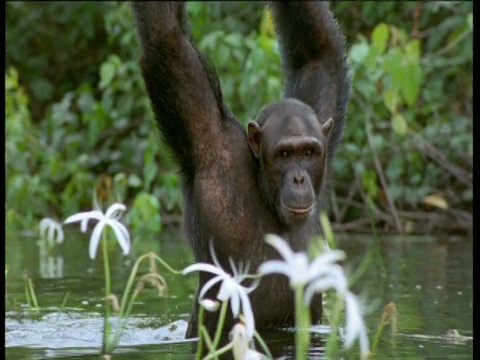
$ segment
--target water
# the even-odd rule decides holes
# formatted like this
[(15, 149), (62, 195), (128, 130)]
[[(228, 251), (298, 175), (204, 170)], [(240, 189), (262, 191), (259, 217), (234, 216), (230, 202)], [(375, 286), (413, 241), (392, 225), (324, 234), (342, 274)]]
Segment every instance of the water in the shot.
[[(365, 318), (372, 342), (385, 305), (394, 302), (396, 310), (394, 334), (390, 323), (385, 326), (375, 355), (377, 359), (473, 359), (473, 334), (472, 239), (457, 239), (417, 237), (386, 237), (375, 243), (370, 237), (350, 235), (339, 240), (339, 246), (347, 252), (346, 272), (352, 276), (365, 257), (369, 256), (369, 266), (352, 289), (367, 306)], [(6, 273), (5, 342), (7, 359), (44, 359), (48, 358), (83, 359), (97, 359), (101, 346), (103, 323), (103, 268), (100, 255), (94, 262), (88, 256), (88, 235), (67, 232), (65, 242), (49, 252), (39, 245), (37, 236), (6, 235)], [(126, 330), (115, 353), (114, 359), (194, 359), (193, 343), (183, 339), (196, 285), (194, 275), (187, 277), (172, 275), (157, 265), (168, 284), (167, 295), (159, 297), (156, 289), (148, 286), (137, 299)], [(181, 241), (177, 228), (152, 238), (136, 240), (133, 250), (135, 257), (154, 250), (177, 269), (181, 269), (194, 261), (189, 245)], [(122, 251), (113, 246), (110, 253), (112, 261), (112, 291), (121, 296), (133, 263), (120, 255)], [(277, 331), (264, 334), (268, 344), (276, 356), (294, 358), (293, 333), (286, 331)], [(310, 358), (322, 358), (330, 328), (324, 324), (313, 328)], [(40, 310), (33, 310), (26, 304), (25, 287), (25, 276), (32, 278)], [(358, 358), (354, 349), (345, 358)], [(142, 269), (143, 274), (148, 270), (146, 264)]]

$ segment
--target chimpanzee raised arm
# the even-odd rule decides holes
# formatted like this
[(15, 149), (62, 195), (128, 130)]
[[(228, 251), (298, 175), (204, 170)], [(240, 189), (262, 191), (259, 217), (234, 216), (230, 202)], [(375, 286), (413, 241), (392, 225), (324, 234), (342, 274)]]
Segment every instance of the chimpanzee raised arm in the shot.
[(344, 39), (331, 13), (328, 9), (328, 2), (324, 1), (280, 1), (271, 3), (275, 27), (279, 40), (281, 53), (282, 66), (286, 76), (285, 97), (296, 98), (312, 107), (317, 114), (319, 121), (324, 122), (331, 118), (333, 119), (333, 128), (329, 138), (328, 161), (332, 160), (343, 132), (350, 87), (350, 80), (344, 48), (345, 46)]

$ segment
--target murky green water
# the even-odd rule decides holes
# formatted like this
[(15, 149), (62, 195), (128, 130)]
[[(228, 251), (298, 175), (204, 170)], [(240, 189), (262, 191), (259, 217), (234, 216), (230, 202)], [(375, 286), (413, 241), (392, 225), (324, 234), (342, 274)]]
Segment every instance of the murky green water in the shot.
[[(368, 237), (351, 235), (340, 240), (340, 245), (347, 253), (346, 272), (355, 270), (370, 249), (370, 265), (361, 278), (354, 284), (353, 289), (368, 306), (366, 317), (371, 342), (385, 305), (393, 302), (396, 307), (396, 333), (392, 336), (390, 325), (385, 326), (375, 359), (473, 359), (473, 341), (444, 335), (453, 328), (465, 336), (473, 336), (472, 239), (384, 238), (376, 245)], [(6, 236), (6, 261), (8, 272), (6, 276), (5, 341), (7, 359), (81, 358), (86, 359), (97, 359), (101, 346), (103, 323), (103, 267), (99, 257), (93, 262), (88, 256), (88, 236), (74, 231), (66, 234), (66, 240), (50, 253), (43, 251), (36, 236)], [(163, 271), (169, 287), (167, 296), (159, 297), (156, 289), (148, 288), (142, 292), (134, 306), (128, 327), (113, 358), (118, 359), (194, 359), (191, 342), (183, 340), (195, 286), (194, 276), (186, 278)], [(194, 261), (189, 246), (181, 241), (178, 231), (174, 230), (151, 239), (143, 239), (134, 244), (134, 257), (154, 250), (178, 270)], [(120, 250), (114, 247), (111, 252), (113, 292), (120, 296), (133, 264), (121, 256)], [(277, 356), (294, 357), (293, 334), (286, 332), (266, 333), (269, 346)], [(313, 343), (310, 353), (310, 358), (321, 358), (329, 330), (328, 326), (314, 327)], [(26, 303), (24, 275), (32, 278), (41, 311), (32, 311)]]

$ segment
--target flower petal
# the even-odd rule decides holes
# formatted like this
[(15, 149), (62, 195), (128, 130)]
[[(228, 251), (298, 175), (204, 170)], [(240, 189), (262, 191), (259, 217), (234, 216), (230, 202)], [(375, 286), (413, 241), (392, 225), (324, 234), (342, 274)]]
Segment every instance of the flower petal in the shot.
[(246, 329), (247, 329), (247, 334), (250, 340), (251, 339), (252, 339), (254, 334), (255, 328), (255, 321), (250, 301), (248, 295), (243, 292), (239, 292), (240, 299), (242, 307), (242, 313), (244, 317)]
[(114, 203), (108, 208), (105, 214), (105, 217), (112, 219), (118, 220), (118, 219), (126, 209), (126, 206), (120, 203)]
[(345, 294), (346, 310), (346, 323), (345, 348), (350, 348), (357, 337), (359, 338), (360, 347), (362, 355), (368, 354), (369, 349), (368, 339), (366, 329), (363, 320), (361, 312), (359, 303), (356, 297), (352, 293), (348, 292)]
[(89, 249), (89, 255), (92, 260), (95, 259), (98, 247), (102, 233), (105, 228), (105, 224), (107, 224), (103, 221), (100, 221), (95, 227), (90, 238)]
[(53, 220), (49, 218), (45, 218), (41, 220), (39, 224), (39, 229), (40, 235), (43, 239), (45, 237), (45, 233), (46, 231), (50, 226), (52, 221)]
[(200, 291), (199, 295), (198, 296), (199, 300), (203, 298), (208, 290), (218, 282), (224, 279), (224, 275), (217, 275), (205, 283)]
[(94, 219), (101, 220), (105, 217), (104, 214), (99, 211), (95, 210), (91, 211), (78, 213), (70, 216), (66, 219), (64, 221), (65, 224), (80, 221), (84, 219)]
[(183, 270), (182, 273), (184, 275), (194, 271), (203, 271), (208, 272), (219, 275), (223, 274), (227, 274), (223, 271), (223, 269), (217, 267), (211, 264), (207, 263), (197, 263), (190, 265)]
[(219, 268), (223, 270), (219, 262), (215, 252), (214, 249), (213, 240), (211, 239), (209, 243), (209, 248), (212, 258), (212, 260), (214, 264), (217, 268)]
[(50, 218), (45, 218), (40, 221), (39, 228), (40, 236), (47, 239), (49, 243), (53, 244), (54, 242), (61, 243), (63, 242), (64, 236), (62, 225)]
[(123, 250), (123, 254), (128, 254), (130, 249), (130, 237), (127, 230), (123, 224), (115, 220), (109, 220), (106, 221), (114, 231), (116, 237), (119, 244)]
[(291, 273), (291, 270), (289, 264), (283, 261), (277, 260), (270, 260), (261, 264), (259, 268), (258, 269), (258, 273), (262, 275), (265, 275), (275, 273), (282, 274), (288, 277), (290, 277)]
[(333, 251), (328, 251), (321, 254), (314, 259), (311, 263), (309, 268), (308, 281), (312, 281), (315, 277), (319, 276), (335, 263), (341, 260), (344, 260), (346, 256), (345, 252), (338, 250), (331, 250)]
[(330, 289), (334, 288), (335, 284), (335, 279), (331, 277), (325, 277), (307, 285), (304, 295), (304, 300), (306, 305), (309, 306), (311, 302), (312, 298), (316, 293), (320, 293)]
[(267, 234), (265, 238), (265, 241), (277, 250), (288, 263), (292, 258), (294, 253), (291, 249), (287, 242), (280, 237), (276, 235), (272, 234)]
[(56, 228), (57, 232), (57, 235), (56, 240), (58, 244), (63, 243), (64, 237), (64, 233), (62, 228), (61, 225), (57, 224)]
[(222, 284), (219, 292), (217, 298), (221, 301), (225, 301), (230, 299), (230, 303), (232, 312), (234, 318), (238, 317), (240, 309), (240, 301), (238, 293), (241, 289), (238, 284), (237, 285), (233, 279), (226, 279)]

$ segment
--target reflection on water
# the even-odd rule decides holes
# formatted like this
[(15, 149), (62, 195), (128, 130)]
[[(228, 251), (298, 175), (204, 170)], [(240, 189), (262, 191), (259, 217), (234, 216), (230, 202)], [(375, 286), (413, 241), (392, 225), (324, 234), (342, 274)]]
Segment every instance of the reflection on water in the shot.
[(62, 278), (63, 274), (64, 260), (62, 255), (53, 255), (48, 249), (48, 244), (46, 240), (41, 240), (37, 243), (39, 247), (39, 273), (40, 277), (45, 279), (54, 278)]
[[(384, 307), (393, 301), (396, 308), (396, 334), (390, 334), (390, 325), (385, 326), (379, 345), (377, 358), (417, 359), (430, 358), (471, 359), (472, 355), (473, 304), (472, 295), (472, 241), (446, 241), (424, 238), (385, 238), (376, 243), (368, 237), (350, 235), (338, 242), (348, 255), (344, 268), (352, 277), (366, 255), (370, 257), (369, 266), (352, 288), (366, 305), (365, 319), (369, 328), (369, 336), (372, 340)], [(38, 358), (96, 358), (101, 346), (103, 294), (103, 267), (100, 261), (91, 261), (88, 256), (88, 239), (79, 235), (68, 236), (63, 244), (52, 250), (46, 248), (34, 238), (7, 237), (6, 257), (8, 272), (6, 278), (6, 358), (11, 359)], [(191, 342), (182, 341), (196, 283), (192, 277), (174, 276), (165, 271), (164, 275), (169, 286), (168, 295), (160, 298), (155, 289), (146, 289), (137, 299), (126, 331), (114, 359), (131, 358), (156, 359), (168, 356), (173, 359), (194, 359)], [(154, 239), (138, 241), (134, 244), (134, 257), (153, 250), (158, 253), (178, 270), (193, 262), (191, 250), (175, 232)], [(111, 255), (114, 292), (120, 297), (133, 262), (122, 256), (114, 247)], [(292, 358), (294, 353), (293, 335), (290, 331), (265, 333), (265, 338), (274, 353)], [(322, 358), (330, 328), (326, 326), (317, 326), (313, 330), (310, 358)], [(25, 274), (33, 280), (41, 311), (33, 311), (25, 305)]]

